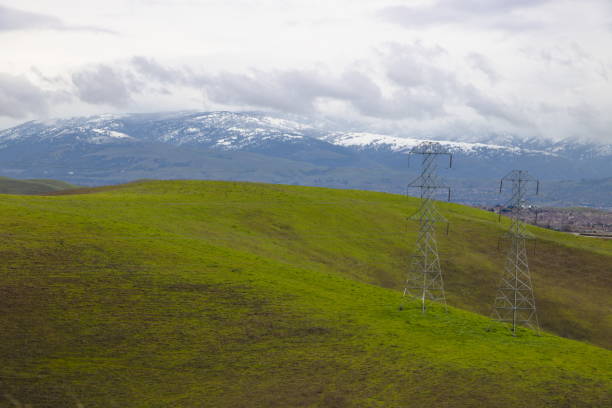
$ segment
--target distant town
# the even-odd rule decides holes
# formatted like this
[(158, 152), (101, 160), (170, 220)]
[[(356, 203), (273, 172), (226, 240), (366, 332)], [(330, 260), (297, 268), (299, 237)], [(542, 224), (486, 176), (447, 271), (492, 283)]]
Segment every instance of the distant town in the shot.
[[(569, 208), (543, 207), (531, 206), (525, 209), (523, 221), (533, 225), (558, 231), (573, 233), (588, 236), (607, 238), (612, 238), (612, 212), (600, 209), (580, 207)], [(478, 208), (504, 215), (511, 212), (511, 208), (505, 206), (497, 205), (495, 206), (479, 206)]]

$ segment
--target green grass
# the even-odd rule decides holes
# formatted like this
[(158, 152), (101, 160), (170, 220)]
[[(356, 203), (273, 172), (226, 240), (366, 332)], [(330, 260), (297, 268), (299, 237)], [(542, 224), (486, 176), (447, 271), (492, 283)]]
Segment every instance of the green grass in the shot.
[[(452, 222), (450, 235), (439, 235), (449, 302), (453, 306), (447, 314), (435, 306), (424, 317), (415, 302), (398, 311), (401, 287), (415, 235), (415, 226), (405, 220), (415, 208), (416, 200), (382, 193), (246, 183), (181, 181), (147, 182), (81, 191), (88, 194), (39, 197), (9, 196), (0, 197), (1, 256), (0, 288), (0, 407), (14, 406), (10, 399), (37, 407), (77, 406), (79, 402), (88, 407), (447, 407), (469, 406), (522, 407), (602, 407), (610, 406), (612, 363), (610, 348), (610, 282), (612, 242), (574, 236), (535, 228), (537, 256), (531, 258), (541, 321), (546, 331), (540, 338), (525, 328), (516, 339), (502, 326), (468, 310), (488, 314), (504, 255), (496, 243), (504, 228), (493, 214), (457, 205), (441, 204), (440, 209)], [(595, 345), (557, 337), (554, 333), (586, 341)]]
[(0, 177), (0, 194), (22, 194), (26, 195), (31, 194), (44, 194), (62, 190), (73, 189), (77, 186), (62, 181), (47, 179), (27, 179), (25, 180)]

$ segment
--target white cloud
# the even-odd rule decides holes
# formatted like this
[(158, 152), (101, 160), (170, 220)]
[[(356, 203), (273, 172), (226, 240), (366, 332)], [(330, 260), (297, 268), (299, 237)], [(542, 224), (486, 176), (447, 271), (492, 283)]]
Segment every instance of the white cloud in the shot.
[(7, 7), (0, 5), (0, 31), (31, 30), (55, 30), (78, 31), (87, 31), (105, 33), (113, 33), (112, 31), (94, 26), (90, 26), (71, 24), (67, 24), (59, 18), (52, 15), (34, 12), (25, 11), (20, 9)]
[(477, 29), (485, 28), (499, 30), (530, 30), (542, 27), (544, 22), (525, 13), (525, 10), (533, 9), (551, 2), (552, 0), (439, 0), (423, 5), (394, 5), (381, 9), (380, 14), (384, 19), (408, 28), (441, 25), (454, 25), (471, 26)]

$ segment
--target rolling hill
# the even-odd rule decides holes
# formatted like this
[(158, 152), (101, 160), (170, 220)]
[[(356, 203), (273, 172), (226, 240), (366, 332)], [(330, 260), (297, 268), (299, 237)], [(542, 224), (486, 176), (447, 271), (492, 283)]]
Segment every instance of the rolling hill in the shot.
[(539, 239), (530, 256), (543, 336), (524, 330), (514, 339), (504, 327), (486, 319), (505, 254), (497, 244), (505, 225), (490, 213), (454, 204), (440, 204), (441, 211), (452, 223), (449, 235), (439, 235), (450, 311), (435, 306), (423, 317), (416, 302), (398, 310), (403, 279), (416, 230), (405, 218), (415, 210), (418, 200), (385, 193), (249, 183), (188, 181), (145, 181), (123, 185), (70, 191), (52, 196), (1, 196), (0, 333), (0, 407), (30, 404), (34, 407), (80, 406), (93, 407), (444, 407), (473, 406), (518, 407), (609, 407), (612, 390), (612, 337), (611, 288), (612, 242), (530, 228)]
[(47, 179), (31, 179), (23, 180), (4, 177), (0, 177), (0, 194), (20, 194), (24, 195), (33, 194), (43, 194), (63, 190), (76, 188), (77, 186), (62, 181)]

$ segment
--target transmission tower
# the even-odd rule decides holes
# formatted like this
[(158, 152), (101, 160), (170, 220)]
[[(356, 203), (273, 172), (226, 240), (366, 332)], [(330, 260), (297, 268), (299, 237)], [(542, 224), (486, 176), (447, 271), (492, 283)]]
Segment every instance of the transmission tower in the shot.
[(522, 214), (526, 207), (525, 198), (529, 188), (535, 186), (535, 194), (539, 193), (539, 181), (525, 171), (513, 170), (500, 181), (500, 194), (505, 183), (512, 183), (512, 197), (508, 205), (511, 210), (510, 218), (511, 222), (510, 228), (505, 235), (511, 242), (510, 248), (507, 255), (503, 275), (496, 295), (494, 307), (494, 320), (511, 324), (512, 335), (516, 335), (517, 325), (524, 325), (530, 327), (539, 333), (539, 325), (536, 311), (536, 307), (527, 256), (526, 240), (534, 238), (526, 229)]
[(435, 234), (436, 223), (443, 222), (448, 226), (448, 222), (437, 210), (434, 203), (434, 198), (439, 190), (448, 190), (448, 197), (450, 201), (450, 187), (441, 185), (437, 175), (438, 157), (443, 156), (449, 156), (449, 167), (452, 167), (452, 154), (437, 142), (425, 142), (411, 149), (410, 155), (422, 155), (422, 168), (420, 176), (408, 184), (408, 188), (419, 188), (421, 200), (419, 210), (408, 219), (418, 220), (420, 226), (415, 249), (412, 256), (404, 290), (403, 297), (410, 296), (421, 300), (422, 313), (427, 310), (427, 301), (436, 301), (444, 304), (446, 310), (446, 304), (443, 281)]

